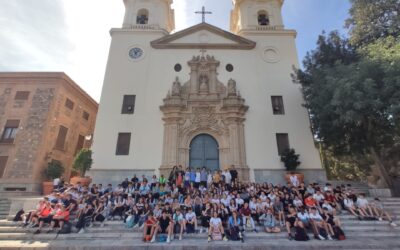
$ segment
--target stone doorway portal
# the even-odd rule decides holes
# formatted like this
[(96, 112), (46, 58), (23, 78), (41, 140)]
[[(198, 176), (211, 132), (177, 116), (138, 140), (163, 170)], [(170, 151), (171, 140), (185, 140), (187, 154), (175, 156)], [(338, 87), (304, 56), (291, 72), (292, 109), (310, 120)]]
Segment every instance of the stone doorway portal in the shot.
[[(164, 129), (163, 155), (160, 173), (167, 176), (173, 167), (177, 165), (196, 167), (208, 166), (213, 170), (233, 167), (239, 172), (239, 180), (249, 181), (249, 168), (246, 163), (245, 136), (244, 129), (245, 115), (248, 109), (236, 86), (236, 80), (230, 79), (226, 85), (217, 79), (219, 63), (213, 56), (195, 56), (187, 63), (190, 67), (189, 79), (182, 83), (178, 77), (175, 80), (160, 109), (163, 113)], [(209, 149), (213, 152), (205, 152)]]
[(194, 138), (191, 142), (190, 147), (190, 155), (189, 166), (192, 168), (200, 168), (205, 167), (209, 170), (215, 171), (220, 169), (219, 164), (219, 147), (217, 141), (211, 136), (207, 134), (200, 134)]

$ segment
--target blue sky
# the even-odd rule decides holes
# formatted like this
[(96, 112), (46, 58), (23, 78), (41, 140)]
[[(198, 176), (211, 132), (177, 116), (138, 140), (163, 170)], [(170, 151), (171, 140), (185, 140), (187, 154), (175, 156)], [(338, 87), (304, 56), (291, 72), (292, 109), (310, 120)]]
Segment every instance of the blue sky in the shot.
[[(285, 0), (283, 7), (283, 16), (285, 27), (289, 29), (297, 29), (298, 35), (296, 42), (298, 49), (300, 62), (303, 59), (307, 52), (314, 48), (319, 34), (324, 30), (326, 31), (339, 30), (345, 33), (344, 28), (344, 23), (348, 16), (350, 5), (349, 0)], [(199, 11), (203, 5), (206, 6), (207, 10), (212, 11), (213, 15), (207, 15), (207, 22), (222, 28), (229, 30), (230, 13), (228, 10), (232, 8), (231, 0), (195, 0), (189, 6), (185, 6), (186, 12), (190, 15), (190, 11), (194, 8)], [(201, 16), (193, 15), (186, 18), (184, 24), (193, 25), (201, 21)], [(181, 29), (183, 24), (178, 24), (176, 28)]]
[[(122, 0), (0, 0), (0, 71), (62, 71), (66, 73), (95, 99), (99, 102), (110, 41), (109, 30), (113, 27), (121, 27), (124, 16), (124, 6)], [(343, 31), (344, 21), (348, 16), (349, 0), (285, 0), (283, 11), (283, 17), (286, 28), (298, 30), (297, 44), (300, 62), (304, 57), (306, 52), (314, 49), (318, 35), (324, 30), (329, 31), (337, 29)], [(196, 10), (200, 10), (203, 5), (214, 14), (207, 16), (207, 22), (229, 31), (230, 11), (232, 7), (232, 0), (174, 0), (173, 8), (175, 9), (177, 31), (201, 22), (201, 16), (193, 14)]]

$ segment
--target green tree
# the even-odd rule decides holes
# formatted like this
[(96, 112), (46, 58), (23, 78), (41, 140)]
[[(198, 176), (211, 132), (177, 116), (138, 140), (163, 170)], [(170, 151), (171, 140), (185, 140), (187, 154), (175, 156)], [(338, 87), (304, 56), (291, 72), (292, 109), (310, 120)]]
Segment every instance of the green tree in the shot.
[(350, 0), (352, 5), (350, 9), (350, 17), (346, 22), (346, 27), (349, 29), (351, 37), (350, 42), (356, 46), (362, 46), (370, 43), (380, 38), (384, 38), (390, 36), (399, 37), (400, 33), (400, 0)]
[[(345, 39), (339, 37), (336, 31), (327, 36), (321, 35), (318, 41), (317, 49), (308, 54), (304, 61), (305, 70), (298, 70), (295, 78), (297, 82), (301, 83), (306, 105), (309, 110), (315, 136), (324, 146), (332, 149), (334, 154), (338, 156), (352, 155), (356, 157), (365, 157), (370, 159), (379, 169), (387, 184), (392, 184), (387, 170), (382, 162), (382, 152), (394, 146), (399, 135), (400, 95), (400, 57), (393, 54), (393, 38), (380, 39), (358, 51)], [(375, 52), (379, 46), (379, 53)]]
[(92, 151), (89, 149), (84, 149), (86, 148), (82, 149), (81, 149), (76, 156), (73, 163), (73, 169), (79, 172), (81, 177), (85, 177), (85, 174), (88, 169), (89, 171), (93, 162), (92, 157)]
[(47, 167), (44, 172), (44, 175), (47, 180), (53, 180), (62, 176), (65, 170), (61, 163), (58, 161), (52, 161), (48, 163)]

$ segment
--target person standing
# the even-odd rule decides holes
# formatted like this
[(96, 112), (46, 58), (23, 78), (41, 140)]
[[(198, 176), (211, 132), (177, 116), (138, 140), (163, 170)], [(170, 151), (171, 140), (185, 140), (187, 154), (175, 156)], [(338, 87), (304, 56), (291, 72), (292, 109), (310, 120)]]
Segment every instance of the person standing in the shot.
[(203, 167), (200, 173), (200, 182), (203, 187), (207, 187), (207, 176), (208, 176), (207, 172), (206, 167)]
[(231, 168), (229, 172), (230, 172), (231, 176), (231, 181), (232, 183), (236, 183), (238, 177), (238, 173), (236, 169), (235, 170), (234, 165), (231, 165)]
[(229, 187), (232, 181), (232, 177), (230, 171), (228, 171), (228, 168), (225, 168), (224, 172), (222, 174), (225, 178), (224, 177), (225, 182), (226, 183), (224, 183), (226, 187)]

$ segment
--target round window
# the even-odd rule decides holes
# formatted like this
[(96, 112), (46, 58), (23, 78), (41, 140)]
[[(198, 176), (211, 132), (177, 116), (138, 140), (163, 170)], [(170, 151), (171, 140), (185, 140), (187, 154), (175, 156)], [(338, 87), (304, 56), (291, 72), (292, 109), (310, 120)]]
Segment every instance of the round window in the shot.
[(180, 72), (182, 69), (181, 63), (180, 65), (179, 63), (174, 66), (174, 70), (177, 72)]
[(233, 65), (232, 64), (228, 64), (226, 65), (226, 69), (228, 72), (232, 72), (234, 69)]

